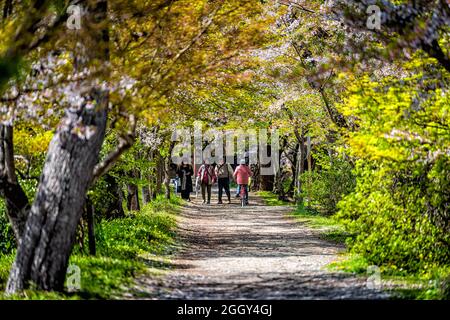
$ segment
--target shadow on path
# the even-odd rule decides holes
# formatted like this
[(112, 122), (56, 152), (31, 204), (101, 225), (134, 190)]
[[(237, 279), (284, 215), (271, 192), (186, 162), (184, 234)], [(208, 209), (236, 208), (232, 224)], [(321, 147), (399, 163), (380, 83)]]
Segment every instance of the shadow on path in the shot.
[(369, 289), (365, 278), (326, 270), (326, 266), (337, 259), (337, 255), (343, 247), (319, 238), (315, 232), (287, 215), (292, 208), (286, 207), (271, 207), (263, 205), (262, 201), (252, 195), (250, 205), (242, 209), (235, 199), (231, 205), (202, 205), (196, 200), (186, 206), (179, 220), (179, 240), (183, 247), (171, 263), (170, 270), (164, 277), (142, 277), (138, 279), (132, 295), (136, 297), (158, 299), (384, 299), (389, 298), (388, 294), (380, 291)]

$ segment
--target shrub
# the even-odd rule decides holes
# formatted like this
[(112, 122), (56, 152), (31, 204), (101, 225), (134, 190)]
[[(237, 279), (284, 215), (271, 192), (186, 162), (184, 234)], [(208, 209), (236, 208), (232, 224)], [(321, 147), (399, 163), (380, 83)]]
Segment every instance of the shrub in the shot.
[(354, 189), (355, 183), (355, 178), (352, 172), (352, 166), (345, 159), (330, 157), (328, 155), (320, 157), (318, 162), (321, 164), (317, 170), (312, 172), (306, 172), (301, 175), (302, 191), (302, 198), (308, 200), (308, 207), (314, 208), (325, 214), (331, 214), (335, 212), (338, 203), (344, 195), (348, 194)]
[[(419, 273), (428, 273), (437, 267), (445, 267), (450, 260), (450, 235), (445, 226), (439, 223), (435, 217), (442, 215), (436, 212), (441, 210), (450, 199), (445, 199), (445, 191), (438, 192), (433, 186), (428, 179), (434, 179), (436, 172), (426, 171), (419, 167), (400, 170), (394, 170), (387, 166), (376, 166), (360, 161), (357, 167), (357, 186), (355, 192), (344, 197), (339, 206), (340, 210), (337, 216), (345, 225), (350, 232), (356, 234), (355, 238), (350, 239), (349, 244), (351, 251), (365, 257), (369, 263), (381, 266), (386, 270)], [(442, 172), (440, 178), (449, 176)], [(443, 181), (443, 185), (449, 184)]]
[(0, 200), (0, 254), (8, 254), (12, 252), (15, 248), (15, 241), (13, 232), (8, 219), (6, 215), (6, 209), (3, 200)]

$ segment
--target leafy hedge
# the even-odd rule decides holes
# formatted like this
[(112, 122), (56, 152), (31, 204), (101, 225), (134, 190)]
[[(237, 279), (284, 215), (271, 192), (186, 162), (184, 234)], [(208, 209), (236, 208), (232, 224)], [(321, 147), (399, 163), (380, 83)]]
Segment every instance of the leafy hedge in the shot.
[(337, 205), (343, 196), (353, 191), (355, 184), (355, 178), (352, 172), (352, 168), (351, 164), (341, 157), (336, 157), (325, 155), (319, 153), (314, 155), (317, 160), (319, 169), (310, 172), (306, 172), (301, 175), (302, 193), (302, 198), (308, 200), (308, 207), (316, 209), (325, 214), (332, 214), (336, 212)]
[[(349, 241), (349, 245), (352, 252), (361, 254), (372, 264), (382, 266), (387, 270), (404, 272), (423, 273), (431, 272), (434, 268), (448, 266), (450, 259), (450, 233), (440, 222), (438, 213), (441, 207), (448, 203), (443, 194), (434, 188), (439, 184), (429, 183), (428, 179), (432, 179), (437, 173), (432, 170), (428, 172), (421, 170), (393, 170), (386, 166), (376, 166), (360, 161), (356, 169), (357, 179), (356, 191), (343, 199), (339, 205), (340, 210), (337, 216), (356, 237)], [(440, 186), (448, 185), (449, 181), (440, 181)], [(441, 179), (448, 176), (444, 172), (440, 172)], [(433, 170), (440, 170), (436, 166)]]

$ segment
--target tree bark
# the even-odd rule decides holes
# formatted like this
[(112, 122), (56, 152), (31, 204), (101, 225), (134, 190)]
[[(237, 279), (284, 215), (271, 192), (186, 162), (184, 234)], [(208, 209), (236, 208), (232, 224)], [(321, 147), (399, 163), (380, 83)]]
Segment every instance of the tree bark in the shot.
[[(261, 175), (260, 178), (260, 182), (259, 189), (262, 191), (273, 191), (274, 187), (274, 175)], [(267, 150), (270, 155), (271, 155), (272, 150), (271, 149), (271, 144), (267, 144)], [(260, 164), (260, 168), (269, 167), (270, 167), (271, 164), (265, 165), (267, 164)]]
[(13, 8), (12, 0), (5, 0), (3, 8), (3, 19), (5, 19), (12, 14)]
[(170, 186), (170, 178), (169, 173), (170, 167), (169, 169), (166, 163), (165, 172), (164, 182), (165, 190), (165, 198), (169, 200), (170, 200), (171, 195)]
[(141, 187), (142, 199), (142, 200), (143, 206), (151, 201), (150, 190), (150, 177), (146, 176), (141, 173), (140, 175), (142, 180), (147, 182)]
[(297, 194), (296, 199), (297, 199), (297, 203), (299, 203), (303, 202), (303, 199), (301, 195), (302, 191), (301, 175), (304, 173), (305, 169), (305, 160), (306, 156), (305, 153), (305, 148), (304, 137), (299, 134), (297, 138), (299, 142), (299, 146), (297, 160), (297, 167), (298, 165), (296, 176), (297, 183), (296, 186), (297, 190)]
[(165, 198), (169, 200), (171, 196), (170, 187), (170, 182), (171, 176), (170, 178), (171, 164), (171, 156), (175, 143), (171, 141), (169, 148), (168, 156), (165, 160), (164, 167), (164, 176), (165, 194)]
[(122, 189), (120, 185), (117, 181), (112, 175), (106, 174), (104, 177), (104, 179), (107, 184), (107, 188), (109, 199), (107, 208), (103, 211), (107, 219), (111, 219), (124, 217), (125, 213), (123, 207), (123, 193)]
[(292, 151), (292, 158), (290, 159), (291, 163), (292, 179), (287, 193), (289, 198), (290, 197), (295, 198), (295, 189), (297, 185), (298, 169), (298, 151), (300, 146), (298, 142), (297, 142), (293, 150)]
[(15, 172), (13, 140), (13, 126), (0, 125), (0, 195), (4, 198), (6, 206), (6, 211), (18, 245), (25, 229), (25, 224), (29, 214), (30, 206), (28, 198), (18, 181)]
[(127, 186), (128, 195), (127, 196), (127, 209), (130, 211), (140, 211), (139, 194), (138, 188), (136, 184), (130, 183)]
[[(107, 116), (107, 94), (99, 93), (98, 104), (102, 107), (97, 110), (91, 111), (85, 109), (80, 112), (68, 111), (68, 116), (64, 119), (51, 142), (37, 192), (14, 263), (11, 270), (6, 292), (10, 294), (21, 291), (27, 287), (30, 280), (43, 290), (63, 290), (66, 271), (75, 236), (77, 224), (81, 216), (85, 200), (86, 193), (90, 184), (94, 167), (97, 163), (100, 149), (104, 139)], [(73, 132), (80, 122), (96, 128), (94, 135), (87, 140), (81, 138)]]
[(142, 189), (142, 200), (144, 205), (149, 203), (151, 201), (151, 197), (150, 193), (149, 186), (143, 186)]
[(280, 149), (277, 151), (279, 152), (278, 159), (279, 163), (278, 164), (278, 168), (280, 168), (277, 173), (276, 171), (274, 179), (275, 181), (273, 192), (278, 195), (278, 199), (281, 200), (285, 200), (285, 194), (283, 185), (284, 175), (284, 171), (282, 167), (281, 166), (281, 161), (284, 150), (286, 150), (287, 142), (287, 137), (284, 136), (281, 141)]
[[(87, 191), (92, 181), (94, 168), (99, 159), (99, 154), (105, 135), (109, 97), (108, 92), (96, 87), (92, 87), (86, 100), (96, 100), (95, 108), (89, 108), (84, 105), (80, 107), (73, 106), (66, 110), (66, 116), (62, 119), (50, 144), (35, 199), (25, 226), (25, 230), (17, 251), (16, 257), (12, 267), (6, 288), (6, 294), (13, 294), (28, 288), (31, 282), (40, 290), (55, 290), (62, 291), (69, 260), (75, 238), (77, 226), (83, 211)], [(100, 46), (101, 50), (88, 50), (89, 54), (95, 54), (97, 60), (106, 61), (109, 57), (108, 43), (109, 39), (107, 26), (99, 28), (97, 26), (106, 21), (107, 7), (107, 0), (99, 0), (92, 3), (87, 17), (97, 28), (90, 30), (87, 44), (87, 48), (92, 45)], [(90, 136), (80, 134), (85, 127), (93, 130)]]
[(164, 160), (160, 154), (159, 153), (157, 157), (156, 176), (156, 183), (154, 197), (152, 198), (156, 198), (156, 196), (162, 193), (162, 187), (164, 175)]

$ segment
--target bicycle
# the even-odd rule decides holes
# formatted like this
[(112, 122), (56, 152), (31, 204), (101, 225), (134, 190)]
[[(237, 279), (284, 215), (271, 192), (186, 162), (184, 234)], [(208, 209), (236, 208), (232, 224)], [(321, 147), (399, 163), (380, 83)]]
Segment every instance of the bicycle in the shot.
[(248, 194), (247, 190), (248, 186), (246, 185), (240, 185), (240, 191), (241, 207), (244, 207), (248, 205)]

